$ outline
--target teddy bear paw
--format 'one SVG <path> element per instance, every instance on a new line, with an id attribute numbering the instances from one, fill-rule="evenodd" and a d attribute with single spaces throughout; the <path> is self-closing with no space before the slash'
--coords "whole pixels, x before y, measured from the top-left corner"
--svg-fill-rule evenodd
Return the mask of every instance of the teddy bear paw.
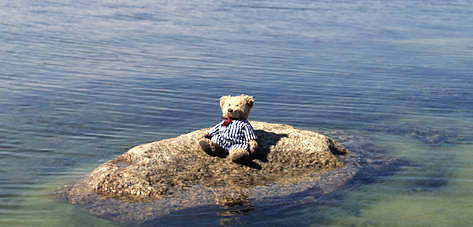
<path id="1" fill-rule="evenodd" d="M 249 151 L 251 155 L 255 154 L 256 153 L 258 148 L 258 144 L 256 140 L 250 140 L 249 143 Z"/>
<path id="2" fill-rule="evenodd" d="M 203 138 L 205 139 L 201 139 L 198 143 L 198 146 L 200 150 L 212 156 L 218 156 L 222 154 L 223 153 L 223 149 L 219 146 L 211 141 L 212 140 L 207 139 Z"/>
<path id="3" fill-rule="evenodd" d="M 249 157 L 249 152 L 247 150 L 243 149 L 235 149 L 230 151 L 229 157 L 233 162 L 237 163 L 241 163 L 247 161 Z"/>

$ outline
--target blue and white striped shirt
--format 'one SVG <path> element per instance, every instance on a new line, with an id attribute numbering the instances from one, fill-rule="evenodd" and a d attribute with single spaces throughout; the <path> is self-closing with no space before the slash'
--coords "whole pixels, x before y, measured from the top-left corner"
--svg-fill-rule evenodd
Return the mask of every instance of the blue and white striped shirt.
<path id="1" fill-rule="evenodd" d="M 240 148 L 248 150 L 248 141 L 252 140 L 256 140 L 257 138 L 251 125 L 247 120 L 233 120 L 226 126 L 222 125 L 223 121 L 211 128 L 208 132 L 212 138 L 211 140 L 221 146 L 224 150 L 228 152 L 234 149 Z"/>

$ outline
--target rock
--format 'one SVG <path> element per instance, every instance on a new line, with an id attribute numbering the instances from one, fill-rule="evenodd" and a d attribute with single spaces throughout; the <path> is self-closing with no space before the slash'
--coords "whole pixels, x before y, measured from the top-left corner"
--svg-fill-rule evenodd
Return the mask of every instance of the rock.
<path id="1" fill-rule="evenodd" d="M 433 145 L 452 144 L 462 144 L 469 143 L 472 139 L 471 134 L 460 131 L 456 125 L 452 125 L 448 127 L 434 125 L 430 122 L 422 121 L 417 122 L 409 122 L 397 124 L 393 127 L 384 129 L 387 133 L 403 136 L 408 136 L 412 138 L 427 144 Z"/>
<path id="2" fill-rule="evenodd" d="M 205 133 L 207 129 L 199 130 L 173 138 L 136 146 L 117 158 L 103 163 L 89 174 L 66 188 L 62 193 L 67 200 L 89 210 L 92 214 L 108 217 L 120 222 L 143 223 L 173 212 L 187 208 L 216 205 L 225 208 L 263 201 L 274 201 L 280 198 L 316 187 L 323 193 L 332 191 L 349 180 L 356 172 L 352 165 L 344 167 L 344 158 L 350 153 L 345 147 L 329 137 L 312 131 L 298 129 L 288 125 L 259 122 L 251 122 L 258 137 L 259 148 L 252 161 L 243 165 L 233 163 L 227 158 L 210 156 L 197 150 L 197 142 Z M 330 171 L 336 169 L 344 169 L 344 171 Z"/>

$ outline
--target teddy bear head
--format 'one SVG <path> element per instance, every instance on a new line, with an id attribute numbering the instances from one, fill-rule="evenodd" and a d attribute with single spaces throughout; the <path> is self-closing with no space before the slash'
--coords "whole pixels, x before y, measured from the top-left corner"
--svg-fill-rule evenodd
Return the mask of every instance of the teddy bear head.
<path id="1" fill-rule="evenodd" d="M 233 119 L 237 119 L 244 120 L 248 118 L 250 111 L 254 104 L 254 100 L 252 96 L 250 96 L 242 94 L 243 95 L 237 96 L 222 96 L 220 99 L 220 105 L 222 112 L 223 117 L 228 117 Z"/>

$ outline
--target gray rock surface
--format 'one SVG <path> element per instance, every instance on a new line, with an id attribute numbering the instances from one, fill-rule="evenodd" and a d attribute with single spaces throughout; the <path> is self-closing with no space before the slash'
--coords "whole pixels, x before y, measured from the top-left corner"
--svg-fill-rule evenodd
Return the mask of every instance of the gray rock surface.
<path id="1" fill-rule="evenodd" d="M 251 121 L 258 137 L 259 149 L 251 162 L 243 165 L 233 163 L 228 158 L 210 156 L 197 150 L 197 141 L 206 133 L 206 128 L 176 137 L 137 146 L 115 159 L 105 162 L 83 178 L 73 184 L 65 186 L 61 193 L 70 202 L 85 208 L 95 215 L 109 217 L 117 221 L 132 223 L 142 223 L 182 209 L 205 206 L 219 206 L 225 208 L 263 201 L 271 201 L 316 187 L 323 193 L 331 192 L 348 181 L 356 172 L 353 166 L 344 166 L 344 158 L 350 153 L 346 148 L 331 138 L 312 131 L 298 129 L 288 125 Z"/>

